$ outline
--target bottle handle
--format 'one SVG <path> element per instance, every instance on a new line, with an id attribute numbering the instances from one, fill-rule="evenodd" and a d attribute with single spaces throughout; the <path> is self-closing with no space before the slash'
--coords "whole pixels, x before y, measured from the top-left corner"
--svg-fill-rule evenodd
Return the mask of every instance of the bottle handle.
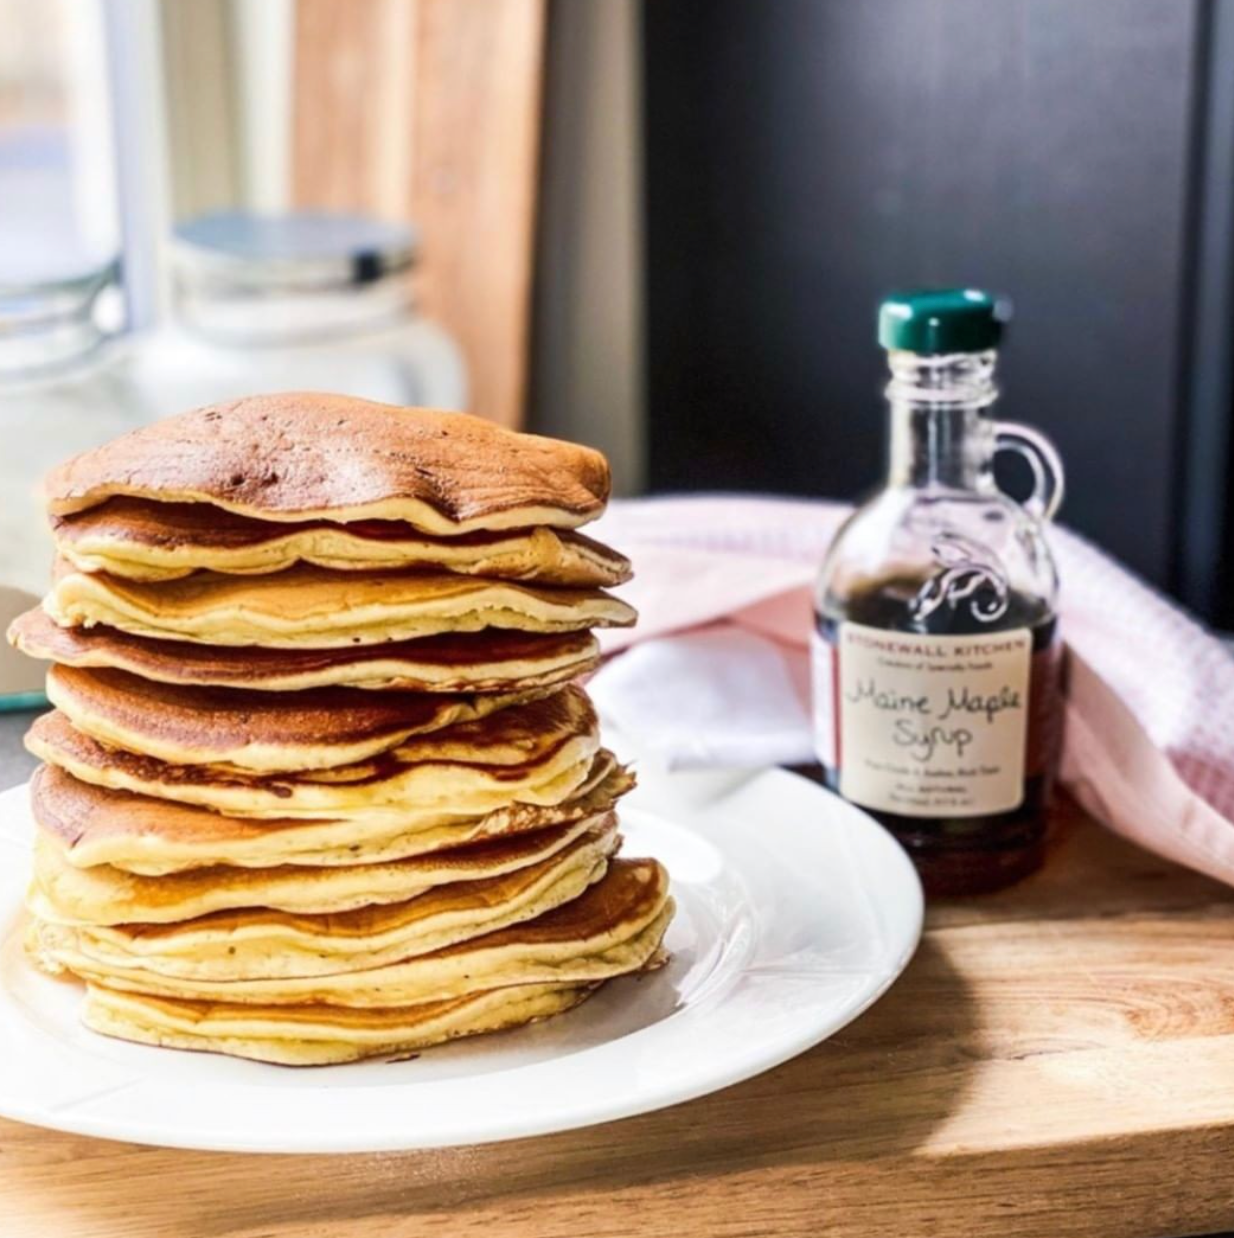
<path id="1" fill-rule="evenodd" d="M 1022 505 L 1036 519 L 1043 522 L 1051 520 L 1061 504 L 1064 493 L 1064 471 L 1060 456 L 1048 438 L 1033 428 L 1018 423 L 998 422 L 995 426 L 995 451 L 1011 451 L 1019 455 L 1028 463 L 1033 475 L 1033 491 Z"/>

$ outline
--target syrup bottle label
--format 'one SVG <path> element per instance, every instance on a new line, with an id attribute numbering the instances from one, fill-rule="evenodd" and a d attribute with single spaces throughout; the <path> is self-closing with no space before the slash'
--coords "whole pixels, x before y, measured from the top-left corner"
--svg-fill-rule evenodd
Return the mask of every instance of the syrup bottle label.
<path id="1" fill-rule="evenodd" d="M 842 622 L 830 644 L 817 635 L 814 653 L 816 742 L 821 762 L 839 773 L 839 791 L 845 798 L 865 807 L 911 817 L 965 817 L 1012 811 L 1024 800 L 1033 640 L 1028 627 L 974 635 L 918 635 Z"/>

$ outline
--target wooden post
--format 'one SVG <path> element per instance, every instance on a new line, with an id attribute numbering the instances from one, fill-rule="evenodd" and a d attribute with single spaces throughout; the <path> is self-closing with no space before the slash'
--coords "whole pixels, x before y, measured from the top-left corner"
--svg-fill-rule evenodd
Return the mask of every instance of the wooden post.
<path id="1" fill-rule="evenodd" d="M 299 0 L 296 12 L 293 102 L 292 200 L 298 205 L 351 209 L 413 220 L 420 227 L 425 248 L 416 279 L 422 307 L 460 340 L 469 368 L 473 410 L 507 425 L 521 425 L 527 379 L 545 12 L 545 0 Z"/>

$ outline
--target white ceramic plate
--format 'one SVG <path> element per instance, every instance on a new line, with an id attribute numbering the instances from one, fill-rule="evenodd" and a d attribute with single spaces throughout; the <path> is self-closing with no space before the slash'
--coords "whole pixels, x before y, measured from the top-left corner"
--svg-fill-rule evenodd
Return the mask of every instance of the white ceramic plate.
<path id="1" fill-rule="evenodd" d="M 412 1061 L 292 1069 L 208 1055 L 133 1045 L 92 1034 L 78 1024 L 79 986 L 38 974 L 21 954 L 22 902 L 32 827 L 23 786 L 0 795 L 0 1114 L 21 1121 L 109 1138 L 192 1148 L 284 1152 L 352 1152 L 478 1143 L 586 1126 L 682 1102 L 748 1078 L 794 1056 L 840 1029 L 885 991 L 906 965 L 920 936 L 923 896 L 911 866 L 891 838 L 870 818 L 807 780 L 771 769 L 757 774 L 647 776 L 622 811 L 627 854 L 655 854 L 668 866 L 679 910 L 667 938 L 673 962 L 648 977 L 615 981 L 576 1011 L 531 1028 L 431 1049 Z"/>

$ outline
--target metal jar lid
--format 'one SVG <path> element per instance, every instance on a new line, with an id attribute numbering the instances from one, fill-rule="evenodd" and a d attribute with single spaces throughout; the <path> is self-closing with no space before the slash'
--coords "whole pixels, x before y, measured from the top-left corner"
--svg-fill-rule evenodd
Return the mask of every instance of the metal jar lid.
<path id="1" fill-rule="evenodd" d="M 412 226 L 358 215 L 310 211 L 269 214 L 241 211 L 224 211 L 201 215 L 176 226 L 174 256 L 178 276 L 192 282 L 237 285 L 257 291 L 327 290 L 367 284 L 411 269 L 418 251 L 418 234 Z"/>

